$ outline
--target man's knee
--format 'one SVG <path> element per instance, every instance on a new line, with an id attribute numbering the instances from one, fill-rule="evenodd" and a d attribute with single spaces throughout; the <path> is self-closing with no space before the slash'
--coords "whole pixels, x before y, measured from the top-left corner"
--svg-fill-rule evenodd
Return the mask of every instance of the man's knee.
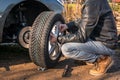
<path id="1" fill-rule="evenodd" d="M 70 53 L 69 50 L 70 49 L 69 44 L 65 43 L 67 44 L 63 44 L 61 48 L 63 55 L 67 57 L 67 55 L 68 57 Z"/>
<path id="2" fill-rule="evenodd" d="M 67 44 L 63 44 L 61 48 L 61 49 L 63 53 L 68 51 L 68 45 Z"/>

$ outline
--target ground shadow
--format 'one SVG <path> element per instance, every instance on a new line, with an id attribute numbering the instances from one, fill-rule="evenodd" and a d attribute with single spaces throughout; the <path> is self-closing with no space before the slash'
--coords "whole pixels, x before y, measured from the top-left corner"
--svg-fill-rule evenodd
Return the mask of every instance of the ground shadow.
<path id="1" fill-rule="evenodd" d="M 79 61 L 71 59 L 64 59 L 64 56 L 63 58 L 62 56 L 63 60 L 60 60 L 58 64 L 53 68 L 56 69 L 63 69 L 63 72 L 62 77 L 70 77 L 73 70 L 73 67 L 81 66 L 85 66 L 87 64 L 85 62 L 81 61 Z M 68 67 L 67 68 L 67 66 L 68 66 Z"/>
<path id="2" fill-rule="evenodd" d="M 23 63 L 27 63 L 31 62 L 30 58 L 29 57 L 28 50 L 24 49 L 19 46 L 0 46 L 0 67 L 3 67 L 7 70 L 5 71 L 9 71 L 11 69 L 9 67 L 12 65 L 22 64 Z"/>
<path id="3" fill-rule="evenodd" d="M 98 80 L 120 80 L 120 72 L 118 70 L 117 72 L 108 74 Z"/>
<path id="4" fill-rule="evenodd" d="M 114 64 L 113 62 L 113 64 L 109 70 L 108 69 L 107 73 L 112 73 L 120 71 L 120 53 L 118 52 L 117 51 L 115 55 L 113 55 Z"/>
<path id="5" fill-rule="evenodd" d="M 3 67 L 7 70 L 5 71 L 9 71 L 11 69 L 9 67 L 13 65 L 22 64 L 23 63 L 27 63 L 31 62 L 29 55 L 29 53 L 27 49 L 23 49 L 23 48 L 17 45 L 18 46 L 12 46 L 8 45 L 10 46 L 0 46 L 0 68 Z M 71 67 L 80 66 L 81 65 L 85 65 L 85 63 L 84 62 L 80 62 L 74 63 L 76 62 L 72 59 L 62 59 L 64 60 L 60 60 L 58 63 L 58 65 L 57 63 L 55 67 L 52 68 L 60 69 L 64 69 L 65 66 L 68 65 Z"/>
<path id="6" fill-rule="evenodd" d="M 71 59 L 64 59 L 60 61 L 59 62 L 56 66 L 55 68 L 58 69 L 64 69 L 66 65 L 69 65 L 69 67 L 74 67 L 86 65 L 86 63 L 82 61 L 79 61 Z"/>

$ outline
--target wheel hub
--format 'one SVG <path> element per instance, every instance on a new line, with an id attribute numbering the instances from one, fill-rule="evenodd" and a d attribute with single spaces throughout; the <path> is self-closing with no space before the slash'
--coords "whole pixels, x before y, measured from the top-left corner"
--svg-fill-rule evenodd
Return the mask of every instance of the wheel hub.
<path id="1" fill-rule="evenodd" d="M 30 36 L 31 26 L 26 26 L 28 27 L 24 27 L 20 32 L 18 37 L 18 41 L 21 46 L 25 48 L 29 48 L 29 40 Z"/>
<path id="2" fill-rule="evenodd" d="M 58 42 L 54 43 L 51 43 L 49 39 L 49 48 L 48 49 L 50 58 L 53 60 L 56 60 L 59 56 L 61 54 L 61 50 Z M 60 23 L 61 25 L 61 22 L 59 21 L 54 24 L 52 29 L 51 32 L 52 33 L 57 37 L 62 34 L 60 33 L 58 27 Z M 49 38 L 50 38 L 50 37 L 49 36 Z"/>

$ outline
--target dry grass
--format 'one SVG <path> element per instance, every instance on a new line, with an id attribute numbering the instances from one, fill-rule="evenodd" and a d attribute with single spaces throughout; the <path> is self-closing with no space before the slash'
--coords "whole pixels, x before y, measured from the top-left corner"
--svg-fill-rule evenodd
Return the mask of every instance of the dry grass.
<path id="1" fill-rule="evenodd" d="M 81 17 L 80 14 L 81 16 L 81 5 L 79 4 L 74 4 L 76 3 L 72 4 L 64 4 L 65 12 L 64 10 L 63 15 L 65 18 L 66 22 L 67 22 L 77 19 Z"/>

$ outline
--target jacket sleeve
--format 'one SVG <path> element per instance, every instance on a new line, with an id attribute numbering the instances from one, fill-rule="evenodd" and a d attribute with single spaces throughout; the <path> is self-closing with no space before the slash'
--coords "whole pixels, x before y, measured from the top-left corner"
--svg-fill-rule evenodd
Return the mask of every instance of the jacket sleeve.
<path id="1" fill-rule="evenodd" d="M 100 6 L 97 1 L 98 0 L 87 0 L 87 1 L 84 5 L 82 11 L 82 16 L 81 21 L 80 19 L 77 23 L 76 21 L 68 23 L 67 26 L 68 24 L 68 30 L 72 30 L 73 28 L 77 26 L 78 28 L 78 32 L 77 30 L 76 34 L 69 34 L 69 38 L 68 35 L 62 36 L 61 36 L 58 38 L 59 42 L 63 42 L 62 43 L 66 42 L 70 42 L 78 40 L 81 42 L 83 42 L 87 40 L 92 32 L 96 26 L 98 22 L 100 13 L 99 9 L 100 7 L 98 6 Z"/>
<path id="2" fill-rule="evenodd" d="M 80 28 L 81 28 L 83 32 L 82 32 L 85 39 L 89 38 L 90 36 L 90 35 L 95 28 L 98 23 L 101 12 L 100 14 L 100 5 L 98 1 L 96 0 L 85 0 L 87 1 L 83 7 L 82 12 L 82 16 L 80 24 L 79 22 L 78 24 Z"/>
<path id="3" fill-rule="evenodd" d="M 81 42 L 81 43 L 85 42 L 85 41 L 82 35 L 81 36 L 81 32 L 78 30 L 76 33 L 72 34 L 70 33 L 63 36 L 60 36 L 57 38 L 58 42 L 62 44 L 68 42 Z"/>
<path id="4" fill-rule="evenodd" d="M 58 38 L 58 42 L 64 44 L 62 43 L 71 42 L 79 42 L 79 35 L 76 33 L 72 34 L 67 34 L 63 36 L 59 36 Z"/>
<path id="5" fill-rule="evenodd" d="M 78 27 L 77 23 L 80 22 L 81 19 L 77 19 L 77 20 L 70 22 L 66 24 L 68 27 L 67 31 L 71 33 L 76 33 L 74 32 L 78 31 Z"/>

